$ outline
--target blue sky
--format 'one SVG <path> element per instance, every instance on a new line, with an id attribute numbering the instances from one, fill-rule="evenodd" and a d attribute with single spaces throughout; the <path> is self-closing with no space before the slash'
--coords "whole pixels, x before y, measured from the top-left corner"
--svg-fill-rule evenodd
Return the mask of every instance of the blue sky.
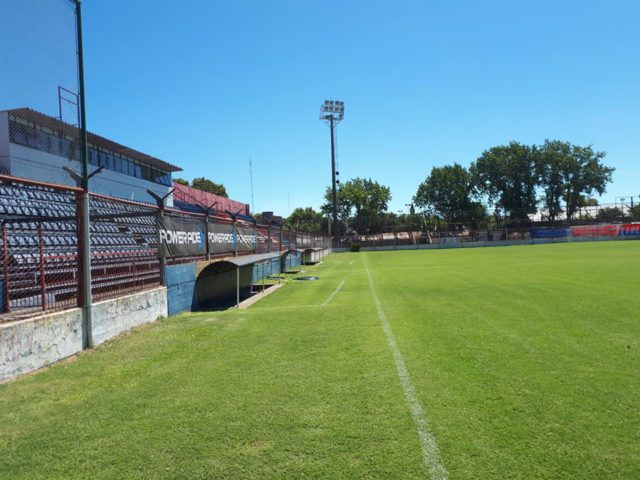
<path id="1" fill-rule="evenodd" d="M 339 170 L 343 181 L 356 176 L 370 177 L 392 188 L 391 211 L 403 209 L 433 166 L 456 162 L 468 165 L 487 148 L 513 140 L 538 144 L 549 138 L 590 145 L 609 154 L 604 162 L 618 169 L 603 201 L 613 201 L 615 196 L 640 195 L 640 28 L 640 2 L 628 0 L 598 1 L 429 0 L 389 2 L 375 1 L 247 1 L 84 0 L 84 14 L 88 125 L 90 130 L 183 167 L 186 179 L 204 175 L 225 184 L 232 198 L 250 203 L 249 158 L 253 160 L 256 211 L 272 210 L 285 215 L 296 206 L 319 206 L 330 175 L 328 127 L 318 120 L 318 109 L 324 98 L 345 100 L 347 116 L 338 129 Z"/>

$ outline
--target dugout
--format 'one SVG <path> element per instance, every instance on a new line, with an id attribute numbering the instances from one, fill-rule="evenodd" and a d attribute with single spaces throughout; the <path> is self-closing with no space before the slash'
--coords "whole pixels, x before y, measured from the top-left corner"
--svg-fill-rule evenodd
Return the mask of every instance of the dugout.
<path id="1" fill-rule="evenodd" d="M 315 264 L 319 262 L 322 258 L 324 249 L 315 247 L 317 248 L 307 248 L 303 250 L 302 259 L 302 264 L 305 265 Z"/>
<path id="2" fill-rule="evenodd" d="M 251 288 L 253 283 L 255 266 L 268 262 L 277 261 L 279 256 L 278 251 L 264 254 L 249 255 L 229 258 L 211 263 L 202 269 L 196 279 L 194 294 L 193 310 L 228 308 L 251 296 Z"/>
<path id="3" fill-rule="evenodd" d="M 284 252 L 280 257 L 281 267 L 281 272 L 288 272 L 300 267 L 301 266 L 304 250 L 300 249 L 291 249 Z"/>

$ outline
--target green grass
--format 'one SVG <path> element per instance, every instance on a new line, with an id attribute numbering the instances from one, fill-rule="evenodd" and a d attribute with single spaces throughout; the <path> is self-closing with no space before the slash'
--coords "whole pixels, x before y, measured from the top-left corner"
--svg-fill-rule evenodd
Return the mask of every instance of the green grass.
<path id="1" fill-rule="evenodd" d="M 518 247 L 333 254 L 320 266 L 306 269 L 322 278 L 317 282 L 292 282 L 247 310 L 181 315 L 160 321 L 42 373 L 0 386 L 0 479 L 64 478 L 261 478 L 427 478 L 418 436 L 375 306 L 366 273 L 364 258 L 384 310 L 451 479 L 520 478 L 640 479 L 640 311 L 638 307 L 638 275 L 640 271 L 640 241 Z M 345 285 L 326 307 L 321 306 L 343 279 Z"/>

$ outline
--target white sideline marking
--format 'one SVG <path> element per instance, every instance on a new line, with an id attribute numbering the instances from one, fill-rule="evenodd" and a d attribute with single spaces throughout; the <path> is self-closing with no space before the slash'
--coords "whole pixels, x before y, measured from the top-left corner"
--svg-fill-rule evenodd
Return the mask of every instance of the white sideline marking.
<path id="1" fill-rule="evenodd" d="M 345 282 L 345 280 L 342 280 L 335 290 L 334 290 L 324 303 L 321 304 L 323 307 L 329 304 L 334 297 L 339 291 L 342 287 Z"/>
<path id="2" fill-rule="evenodd" d="M 434 435 L 429 431 L 429 423 L 412 382 L 404 360 L 395 340 L 393 331 L 387 319 L 375 289 L 365 256 L 362 257 L 378 317 L 382 325 L 383 331 L 394 358 L 397 370 L 416 428 L 421 444 L 424 464 L 428 467 L 431 480 L 447 480 L 448 472 L 442 461 Z"/>

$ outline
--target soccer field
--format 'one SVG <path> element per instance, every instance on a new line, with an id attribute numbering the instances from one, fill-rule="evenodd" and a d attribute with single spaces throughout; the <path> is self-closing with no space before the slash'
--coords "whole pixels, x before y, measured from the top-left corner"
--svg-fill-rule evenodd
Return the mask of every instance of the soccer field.
<path id="1" fill-rule="evenodd" d="M 242 478 L 440 478 L 463 479 L 513 478 L 640 479 L 640 315 L 639 302 L 640 242 L 631 241 L 490 248 L 333 254 L 305 272 L 320 276 L 319 282 L 291 282 L 247 310 L 188 314 L 164 319 L 40 373 L 0 386 L 0 479 L 64 478 L 193 479 Z"/>

